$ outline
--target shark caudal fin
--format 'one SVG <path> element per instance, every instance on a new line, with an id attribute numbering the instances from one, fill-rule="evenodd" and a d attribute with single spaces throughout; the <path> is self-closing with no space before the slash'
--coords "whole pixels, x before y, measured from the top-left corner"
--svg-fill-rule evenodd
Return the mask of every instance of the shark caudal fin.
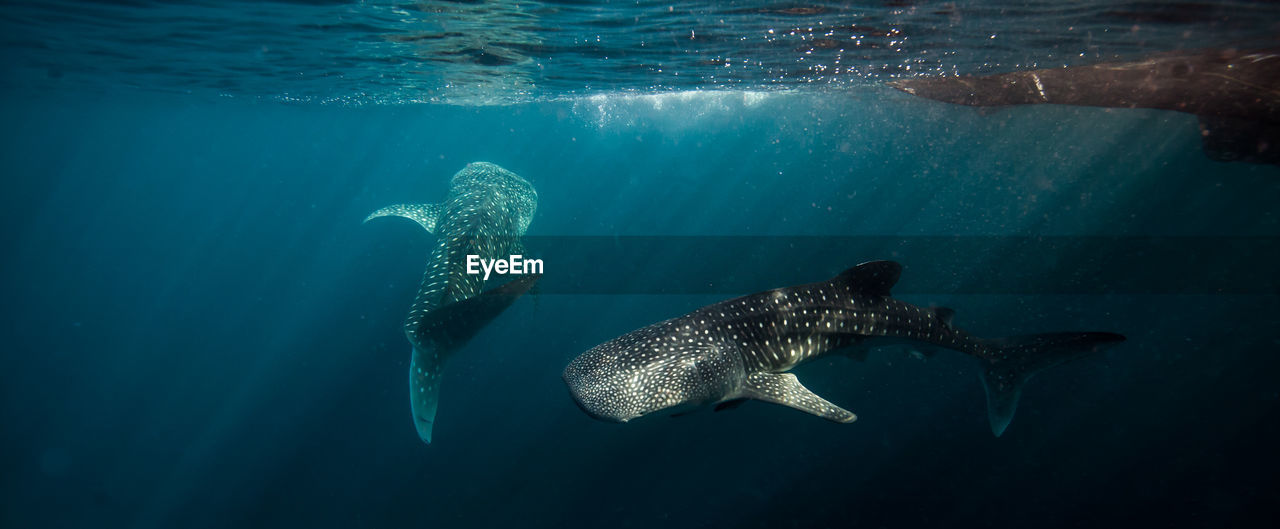
<path id="1" fill-rule="evenodd" d="M 1002 435 L 1013 418 L 1023 385 L 1033 376 L 1043 370 L 1100 350 L 1106 346 L 1125 341 L 1124 335 L 1104 332 L 1085 332 L 1081 333 L 1054 333 L 1020 336 L 987 340 L 988 344 L 996 351 L 987 361 L 982 378 L 987 398 L 989 423 L 993 434 L 998 437 Z"/>
<path id="2" fill-rule="evenodd" d="M 411 409 L 415 427 L 421 440 L 425 443 L 430 444 L 438 402 L 440 376 L 443 365 L 439 356 L 439 350 L 433 350 L 425 352 L 414 346 L 411 354 L 410 375 L 409 383 Z"/>
<path id="3" fill-rule="evenodd" d="M 411 408 L 415 427 L 422 441 L 429 444 L 431 440 L 435 416 L 438 405 L 441 375 L 446 356 L 460 348 L 482 328 L 496 317 L 519 297 L 528 291 L 542 275 L 536 274 L 522 277 L 470 298 L 441 307 L 427 313 L 412 327 L 405 331 L 413 345 L 409 379 Z"/>

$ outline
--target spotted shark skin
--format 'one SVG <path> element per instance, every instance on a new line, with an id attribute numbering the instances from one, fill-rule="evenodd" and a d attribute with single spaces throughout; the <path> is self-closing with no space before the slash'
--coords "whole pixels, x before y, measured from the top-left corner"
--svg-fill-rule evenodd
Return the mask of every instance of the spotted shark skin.
<path id="1" fill-rule="evenodd" d="M 492 163 L 474 161 L 453 176 L 445 200 L 439 204 L 399 204 L 381 208 L 368 216 L 364 222 L 377 218 L 396 216 L 411 219 L 438 237 L 417 294 L 404 323 L 404 331 L 412 347 L 410 367 L 410 401 L 416 431 L 425 443 L 430 443 L 438 404 L 442 371 L 448 356 L 457 350 L 481 327 L 532 286 L 539 276 L 524 276 L 490 292 L 481 293 L 486 282 L 482 275 L 466 274 L 466 258 L 469 253 L 484 259 L 504 258 L 523 251 L 520 239 L 526 232 L 537 207 L 537 193 L 531 184 L 516 174 Z"/>
<path id="2" fill-rule="evenodd" d="M 864 356 L 868 348 L 907 345 L 927 351 L 950 349 L 978 358 L 985 366 L 983 381 L 987 390 L 989 419 L 993 434 L 1000 437 L 1012 419 L 1023 384 L 1037 372 L 1124 340 L 1122 335 L 1101 332 L 1044 334 L 998 339 L 979 339 L 951 325 L 953 311 L 945 308 L 926 309 L 890 297 L 890 288 L 897 282 L 902 266 L 891 261 L 875 261 L 854 267 L 828 281 L 766 291 L 706 306 L 686 315 L 645 327 L 596 346 L 573 360 L 562 374 L 578 407 L 599 420 L 623 422 L 661 410 L 687 405 L 718 404 L 717 410 L 751 399 L 784 405 L 839 423 L 853 422 L 857 416 L 806 389 L 789 370 L 806 361 L 832 353 Z"/>

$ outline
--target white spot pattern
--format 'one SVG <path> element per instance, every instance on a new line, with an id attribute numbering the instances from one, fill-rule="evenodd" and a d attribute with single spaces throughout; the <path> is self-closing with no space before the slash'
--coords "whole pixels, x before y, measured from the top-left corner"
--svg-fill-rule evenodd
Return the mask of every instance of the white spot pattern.
<path id="1" fill-rule="evenodd" d="M 687 315 L 639 329 L 598 346 L 575 358 L 562 374 L 577 403 L 590 415 L 603 419 L 624 421 L 680 404 L 713 402 L 746 397 L 784 404 L 839 422 L 853 421 L 853 415 L 809 392 L 799 384 L 761 376 L 781 373 L 804 361 L 838 349 L 855 347 L 869 339 L 883 337 L 923 342 L 984 357 L 990 354 L 983 343 L 950 326 L 936 324 L 937 314 L 886 296 L 865 294 L 854 284 L 868 279 L 868 274 L 892 272 L 896 278 L 897 264 L 877 261 L 846 272 L 830 281 L 758 293 L 704 307 Z"/>
<path id="2" fill-rule="evenodd" d="M 436 235 L 438 241 L 433 251 L 415 300 L 406 317 L 403 329 L 414 348 L 410 368 L 410 396 L 415 425 L 423 442 L 430 442 L 444 360 L 451 351 L 436 338 L 443 323 L 427 317 L 437 308 L 471 298 L 482 291 L 485 283 L 481 276 L 466 274 L 466 256 L 471 253 L 489 260 L 522 252 L 520 238 L 527 230 L 537 206 L 537 194 L 532 185 L 518 175 L 492 163 L 476 162 L 467 165 L 452 177 L 446 200 L 442 204 L 396 205 L 380 209 L 368 218 L 393 215 L 411 218 Z"/>

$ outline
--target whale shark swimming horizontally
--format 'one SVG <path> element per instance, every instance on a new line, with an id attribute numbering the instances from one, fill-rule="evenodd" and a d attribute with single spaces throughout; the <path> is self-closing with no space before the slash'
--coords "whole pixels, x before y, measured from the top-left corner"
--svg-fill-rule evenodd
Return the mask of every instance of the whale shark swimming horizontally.
<path id="1" fill-rule="evenodd" d="M 1136 60 L 1024 71 L 981 76 L 937 77 L 919 77 L 890 81 L 889 86 L 917 96 L 950 103 L 980 107 L 994 107 L 1034 104 L 1055 104 L 1121 108 L 1153 108 L 1193 114 L 1199 118 L 1203 152 L 1213 160 L 1280 165 L 1280 48 L 1252 50 L 1220 49 L 1167 52 Z"/>
<path id="2" fill-rule="evenodd" d="M 660 410 L 686 405 L 717 404 L 717 410 L 735 406 L 747 398 L 776 403 L 844 424 L 855 420 L 855 415 L 806 389 L 789 370 L 806 361 L 832 352 L 860 357 L 871 347 L 910 345 L 924 351 L 951 349 L 976 357 L 983 363 L 990 428 L 999 437 L 1012 419 L 1024 382 L 1040 371 L 1125 340 L 1122 335 L 1104 332 L 1051 333 L 992 339 L 976 338 L 951 325 L 953 311 L 945 308 L 924 309 L 890 297 L 890 290 L 900 277 L 901 265 L 888 261 L 876 261 L 853 267 L 828 281 L 766 291 L 706 306 L 686 315 L 645 327 L 597 346 L 574 359 L 562 374 L 577 405 L 597 419 L 624 422 Z"/>
<path id="3" fill-rule="evenodd" d="M 404 329 L 412 348 L 410 367 L 410 399 L 415 427 L 422 441 L 430 444 L 439 397 L 441 373 L 446 359 L 536 282 L 541 274 L 525 275 L 481 294 L 486 279 L 481 274 L 467 274 L 467 255 L 476 255 L 485 260 L 504 258 L 522 251 L 520 237 L 526 232 L 537 206 L 537 194 L 532 185 L 518 175 L 491 163 L 474 162 L 453 175 L 446 200 L 440 204 L 400 204 L 382 208 L 369 215 L 365 221 L 384 216 L 400 216 L 416 221 L 438 239 L 414 302 L 405 320 Z"/>

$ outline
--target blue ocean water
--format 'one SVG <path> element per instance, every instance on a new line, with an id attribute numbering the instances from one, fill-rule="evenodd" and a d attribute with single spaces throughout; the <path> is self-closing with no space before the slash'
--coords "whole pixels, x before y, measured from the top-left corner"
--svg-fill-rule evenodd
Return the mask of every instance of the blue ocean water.
<path id="1" fill-rule="evenodd" d="M 0 525 L 7 527 L 580 527 L 1229 526 L 1274 524 L 1279 513 L 1280 349 L 1280 168 L 1204 157 L 1194 116 L 1158 110 L 1033 106 L 986 112 L 911 97 L 881 84 L 917 63 L 947 73 L 983 73 L 1070 64 L 1256 39 L 1280 23 L 1265 4 L 1025 3 L 730 4 L 380 3 L 36 2 L 4 4 L 0 229 L 5 369 L 0 370 Z M 985 337 L 1067 330 L 1105 330 L 1128 335 L 1127 343 L 1035 377 L 1004 437 L 990 435 L 978 365 L 961 354 L 824 357 L 796 369 L 805 386 L 860 415 L 854 424 L 836 424 L 763 402 L 669 419 L 663 413 L 619 425 L 591 420 L 573 404 L 559 375 L 571 358 L 622 333 L 752 290 L 820 280 L 872 258 L 903 262 L 899 298 L 958 310 L 956 324 Z M 540 196 L 527 247 L 547 263 L 540 291 L 518 301 L 449 361 L 432 445 L 415 436 L 405 396 L 409 347 L 400 328 L 434 239 L 411 222 L 361 222 L 371 210 L 393 203 L 439 201 L 451 174 L 479 159 L 499 164 L 530 180 Z M 867 39 L 844 75 L 797 64 L 806 56 L 836 53 L 823 29 L 771 49 L 752 41 L 829 23 Z"/>

